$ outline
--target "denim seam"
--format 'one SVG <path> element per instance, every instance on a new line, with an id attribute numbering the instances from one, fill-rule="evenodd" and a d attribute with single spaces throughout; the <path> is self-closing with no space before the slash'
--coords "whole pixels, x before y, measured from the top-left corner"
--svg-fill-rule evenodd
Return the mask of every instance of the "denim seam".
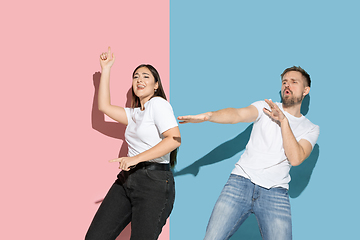
<path id="1" fill-rule="evenodd" d="M 169 177 L 166 181 L 166 196 L 167 196 L 165 200 L 164 205 L 160 212 L 157 225 L 157 231 L 154 236 L 154 239 L 156 239 L 156 238 L 158 234 L 157 234 L 160 230 L 160 225 L 161 217 L 168 203 L 169 186 Z"/>
<path id="2" fill-rule="evenodd" d="M 263 233 L 261 227 L 259 223 L 259 220 L 257 216 L 255 215 L 257 214 L 254 214 L 256 218 L 258 225 L 258 226 L 262 239 L 264 239 Z"/>
<path id="3" fill-rule="evenodd" d="M 110 236 L 113 236 L 115 232 L 116 233 L 120 227 L 120 225 L 115 229 L 114 229 Z M 132 215 L 130 214 L 132 213 L 128 214 L 128 216 L 126 216 L 126 218 Z M 121 234 L 119 234 L 115 237 L 117 237 Z M 111 239 L 113 238 L 108 238 Z M 130 221 L 131 223 L 131 220 Z"/>
<path id="4" fill-rule="evenodd" d="M 231 234 L 238 224 L 242 219 L 245 215 L 246 217 L 247 212 L 245 212 L 238 220 L 234 226 L 231 230 L 227 235 L 225 239 L 229 239 L 232 235 Z"/>

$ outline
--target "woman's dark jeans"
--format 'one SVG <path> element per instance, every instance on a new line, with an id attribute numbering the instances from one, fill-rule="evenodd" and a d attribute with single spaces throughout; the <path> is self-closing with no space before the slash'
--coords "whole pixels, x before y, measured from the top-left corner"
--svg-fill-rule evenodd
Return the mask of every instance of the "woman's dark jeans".
<path id="1" fill-rule="evenodd" d="M 161 232 L 162 228 L 165 224 L 172 210 L 175 197 L 175 188 L 173 175 L 171 171 L 138 169 L 127 172 L 123 171 L 119 174 L 117 179 L 110 189 L 99 208 L 90 226 L 85 238 L 87 240 L 114 240 L 128 224 L 131 220 L 131 240 L 156 240 Z"/>

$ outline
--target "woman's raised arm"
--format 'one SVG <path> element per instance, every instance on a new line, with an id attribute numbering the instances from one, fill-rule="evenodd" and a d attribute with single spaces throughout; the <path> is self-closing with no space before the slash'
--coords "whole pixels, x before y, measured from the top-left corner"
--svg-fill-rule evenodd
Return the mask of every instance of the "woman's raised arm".
<path id="1" fill-rule="evenodd" d="M 98 104 L 99 110 L 111 118 L 120 123 L 127 125 L 128 123 L 126 113 L 124 108 L 122 107 L 111 105 L 110 94 L 110 74 L 111 68 L 115 60 L 115 57 L 113 53 L 111 53 L 111 49 L 112 48 L 108 47 L 108 51 L 103 53 L 100 55 L 101 75 L 99 89 L 98 100 Z"/>

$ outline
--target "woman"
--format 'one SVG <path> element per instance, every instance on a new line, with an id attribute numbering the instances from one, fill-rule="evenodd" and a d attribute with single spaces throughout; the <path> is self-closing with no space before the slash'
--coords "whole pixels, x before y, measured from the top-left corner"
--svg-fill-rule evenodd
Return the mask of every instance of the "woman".
<path id="1" fill-rule="evenodd" d="M 97 212 L 84 239 L 89 240 L 106 240 L 115 239 L 131 221 L 131 240 L 145 240 L 157 239 L 171 212 L 175 196 L 174 181 L 170 166 L 175 164 L 176 158 L 176 150 L 181 144 L 180 132 L 170 104 L 166 101 L 166 97 L 162 87 L 159 75 L 155 68 L 150 65 L 140 65 L 134 71 L 132 85 L 132 108 L 124 108 L 111 105 L 109 84 L 110 76 L 110 70 L 115 60 L 114 55 L 109 47 L 107 53 L 100 54 L 101 75 L 98 99 L 99 110 L 118 122 L 126 125 L 125 138 L 128 144 L 128 156 L 115 159 L 110 162 L 119 162 L 120 172 L 117 179 L 108 192 Z"/>

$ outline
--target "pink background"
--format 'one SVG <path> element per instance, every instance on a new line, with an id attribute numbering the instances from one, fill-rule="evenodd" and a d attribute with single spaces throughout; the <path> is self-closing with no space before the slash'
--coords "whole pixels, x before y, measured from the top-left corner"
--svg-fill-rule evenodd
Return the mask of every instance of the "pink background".
<path id="1" fill-rule="evenodd" d="M 169 0 L 150 1 L 146 0 L 118 1 L 49 1 L 41 0 L 29 1 L 21 0 L 2 3 L 0 18 L 1 30 L 1 113 L 1 180 L 1 224 L 0 239 L 83 239 L 89 225 L 102 199 L 118 173 L 117 164 L 111 164 L 107 161 L 120 155 L 123 140 L 122 129 L 116 123 L 104 121 L 104 116 L 92 108 L 96 82 L 99 80 L 99 55 L 110 46 L 115 53 L 116 59 L 112 72 L 111 92 L 113 104 L 126 105 L 128 91 L 131 85 L 131 75 L 134 68 L 141 63 L 149 63 L 155 66 L 161 75 L 165 90 L 169 95 Z M 169 225 L 164 228 L 160 240 L 169 239 Z M 128 229 L 117 239 L 129 239 Z"/>

